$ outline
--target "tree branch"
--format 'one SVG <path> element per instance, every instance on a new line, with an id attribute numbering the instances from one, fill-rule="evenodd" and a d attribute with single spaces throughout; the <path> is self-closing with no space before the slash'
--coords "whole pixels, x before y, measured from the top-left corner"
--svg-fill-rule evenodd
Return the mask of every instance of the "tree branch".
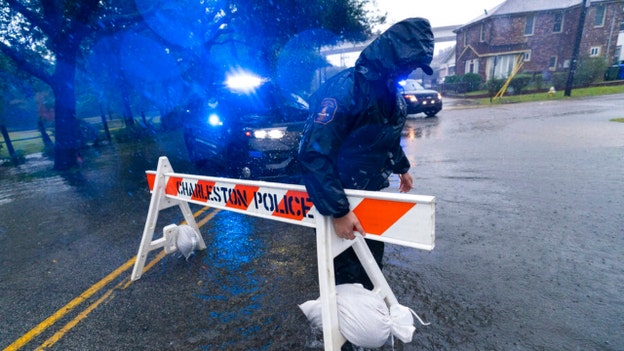
<path id="1" fill-rule="evenodd" d="M 45 66 L 43 59 L 38 60 L 39 62 L 39 66 L 29 61 L 19 52 L 10 46 L 6 45 L 4 42 L 0 41 L 0 50 L 15 63 L 18 68 L 38 78 L 43 81 L 49 85 L 51 85 L 52 80 L 52 76 L 42 67 Z"/>
<path id="2" fill-rule="evenodd" d="M 38 16 L 36 12 L 23 5 L 20 1 L 16 0 L 4 0 L 9 4 L 11 8 L 15 10 L 25 17 L 33 26 L 39 27 L 42 31 L 46 33 L 50 33 L 51 29 L 50 24 L 44 21 L 42 17 Z"/>

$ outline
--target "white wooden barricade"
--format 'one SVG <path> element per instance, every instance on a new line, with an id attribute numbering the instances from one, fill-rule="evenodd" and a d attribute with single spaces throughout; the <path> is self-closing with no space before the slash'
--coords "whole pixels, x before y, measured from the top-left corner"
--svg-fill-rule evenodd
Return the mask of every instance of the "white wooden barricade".
<path id="1" fill-rule="evenodd" d="M 389 307 L 398 304 L 397 300 L 361 235 L 354 240 L 341 239 L 335 233 L 331 218 L 320 215 L 309 198 L 304 186 L 298 185 L 213 177 L 175 173 L 166 157 L 160 157 L 156 171 L 147 171 L 147 179 L 152 195 L 143 234 L 131 278 L 136 281 L 141 277 L 148 253 L 161 247 L 168 253 L 175 249 L 167 246 L 165 235 L 154 240 L 154 232 L 160 210 L 175 206 L 179 206 L 188 225 L 200 232 L 189 206 L 192 203 L 308 227 L 316 228 L 319 283 L 322 312 L 323 333 L 325 350 L 330 351 L 338 350 L 345 341 L 339 330 L 333 258 L 348 248 L 352 246 L 374 285 L 374 291 L 381 294 Z M 426 250 L 434 249 L 435 229 L 435 198 L 431 196 L 352 190 L 346 190 L 347 195 L 352 209 L 359 219 L 366 233 L 366 238 Z M 205 249 L 206 245 L 200 235 L 198 249 Z"/>

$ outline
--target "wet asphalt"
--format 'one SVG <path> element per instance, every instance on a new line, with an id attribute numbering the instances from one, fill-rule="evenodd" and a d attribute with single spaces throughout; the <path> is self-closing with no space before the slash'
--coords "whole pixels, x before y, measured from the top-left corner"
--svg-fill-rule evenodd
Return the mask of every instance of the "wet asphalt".
<path id="1" fill-rule="evenodd" d="M 413 166 L 410 171 L 416 183 L 413 193 L 436 196 L 436 247 L 431 253 L 387 244 L 384 272 L 400 303 L 412 308 L 432 325 L 418 326 L 411 344 L 395 343 L 395 350 L 622 350 L 624 346 L 624 259 L 624 124 L 608 120 L 624 117 L 624 94 L 601 97 L 470 108 L 451 103 L 435 118 L 412 117 L 405 127 L 403 145 Z M 22 166 L 0 165 L 0 349 L 33 350 L 40 346 L 54 350 L 322 350 L 321 334 L 311 328 L 296 305 L 319 296 L 313 230 L 227 212 L 204 211 L 197 217 L 208 248 L 186 260 L 174 254 L 161 258 L 154 251 L 147 260 L 155 263 L 137 282 L 130 282 L 128 264 L 137 251 L 149 203 L 144 170 L 155 169 L 158 157 L 166 154 L 176 172 L 197 172 L 187 160 L 179 132 L 159 133 L 153 141 L 138 141 L 87 148 L 81 170 L 61 173 L 52 171 L 52 162 L 43 155 L 31 155 Z M 161 212 L 158 227 L 183 221 L 178 211 L 172 209 Z M 396 191 L 397 180 L 393 178 L 390 191 Z"/>

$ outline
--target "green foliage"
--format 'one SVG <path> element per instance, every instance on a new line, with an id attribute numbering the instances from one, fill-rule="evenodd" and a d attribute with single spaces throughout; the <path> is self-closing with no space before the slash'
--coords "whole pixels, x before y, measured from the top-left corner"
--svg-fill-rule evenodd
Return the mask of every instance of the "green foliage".
<path id="1" fill-rule="evenodd" d="M 538 90 L 542 90 L 544 87 L 544 78 L 542 74 L 540 73 L 533 75 L 532 85 L 533 83 L 534 88 Z"/>
<path id="2" fill-rule="evenodd" d="M 550 96 L 547 92 L 540 92 L 532 94 L 526 94 L 509 96 L 505 96 L 504 100 L 501 100 L 505 103 L 514 103 L 529 102 L 566 99 L 590 96 L 596 96 L 612 94 L 620 94 L 624 93 L 624 85 L 616 85 L 614 86 L 602 86 L 573 89 L 571 97 L 564 96 L 563 90 L 558 90 L 554 96 Z M 487 99 L 478 99 L 479 104 L 488 105 L 492 102 L 488 97 Z"/>
<path id="3" fill-rule="evenodd" d="M 189 96 L 204 94 L 217 78 L 216 68 L 264 68 L 259 74 L 278 76 L 277 68 L 280 58 L 293 72 L 306 72 L 294 78 L 294 83 L 310 80 L 314 69 L 325 63 L 314 53 L 320 45 L 345 40 L 365 40 L 371 33 L 373 25 L 382 21 L 384 17 L 370 18 L 366 6 L 370 0 L 316 0 L 304 1 L 274 0 L 269 2 L 262 0 L 205 1 L 189 0 L 137 1 L 111 0 L 84 0 L 80 1 L 5 1 L 0 9 L 0 49 L 20 70 L 40 79 L 52 88 L 60 110 L 56 112 L 57 142 L 66 149 L 56 148 L 55 168 L 64 169 L 75 164 L 76 149 L 73 128 L 77 103 L 75 97 L 94 96 L 94 100 L 85 102 L 81 105 L 91 112 L 100 105 L 114 106 L 113 99 L 122 100 L 123 116 L 132 121 L 131 108 L 141 111 L 137 104 L 148 105 L 158 103 L 168 108 L 185 105 Z M 103 38 L 108 38 L 110 46 L 98 51 L 93 50 Z M 74 72 L 86 72 L 85 84 L 77 84 Z M 294 40 L 299 42 L 287 50 L 282 49 Z M 215 55 L 215 50 L 228 51 L 228 55 Z M 91 94 L 79 89 L 96 90 Z M 306 85 L 302 84 L 294 88 L 305 89 Z M 284 59 L 284 53 L 291 55 Z M 100 65 L 90 67 L 95 62 Z"/>
<path id="4" fill-rule="evenodd" d="M 467 92 L 471 92 L 475 91 L 479 89 L 482 81 L 482 79 L 480 75 L 476 73 L 467 73 L 462 76 L 461 79 L 462 82 L 465 83 Z"/>
<path id="5" fill-rule="evenodd" d="M 552 86 L 554 86 L 557 90 L 561 90 L 565 89 L 567 82 L 568 76 L 568 72 L 556 72 L 552 74 L 551 79 Z"/>
<path id="6" fill-rule="evenodd" d="M 505 79 L 498 79 L 494 78 L 489 80 L 486 83 L 486 87 L 490 96 L 493 96 L 497 94 L 503 86 L 505 82 Z"/>
<path id="7" fill-rule="evenodd" d="M 366 40 L 372 34 L 372 25 L 376 22 L 367 17 L 366 5 L 368 1 L 362 0 L 314 0 L 306 1 L 274 0 L 269 2 L 264 0 L 233 0 L 236 10 L 232 14 L 231 24 L 230 28 L 234 34 L 230 39 L 236 41 L 235 45 L 245 45 L 250 47 L 254 53 L 251 57 L 263 59 L 270 69 L 275 69 L 283 48 L 292 40 L 297 40 L 299 36 L 305 36 L 308 50 L 312 51 L 322 45 L 331 44 L 344 40 L 357 42 Z"/>
<path id="8" fill-rule="evenodd" d="M 519 74 L 515 76 L 514 76 L 510 82 L 509 86 L 512 88 L 515 94 L 520 94 L 530 83 L 533 79 L 533 77 L 529 74 Z"/>
<path id="9" fill-rule="evenodd" d="M 473 73 L 470 73 L 462 75 L 456 75 L 446 76 L 444 80 L 445 89 L 454 91 L 458 93 L 463 93 L 476 91 L 480 88 L 481 82 L 481 78 L 479 74 Z"/>
<path id="10" fill-rule="evenodd" d="M 592 83 L 602 80 L 604 73 L 607 68 L 607 62 L 604 58 L 598 57 L 592 57 L 579 60 L 576 71 L 574 77 L 574 87 L 583 87 L 588 86 Z"/>
<path id="11" fill-rule="evenodd" d="M 457 83 L 461 81 L 461 77 L 458 75 L 449 75 L 444 78 L 444 83 L 447 84 L 452 84 Z"/>

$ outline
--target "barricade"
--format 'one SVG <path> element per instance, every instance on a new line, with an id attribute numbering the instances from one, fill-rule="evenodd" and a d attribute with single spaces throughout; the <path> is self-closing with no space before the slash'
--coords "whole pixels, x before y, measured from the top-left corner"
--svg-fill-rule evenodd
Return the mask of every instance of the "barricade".
<path id="1" fill-rule="evenodd" d="M 339 330 L 333 258 L 352 246 L 374 285 L 374 291 L 382 296 L 389 307 L 399 303 L 396 298 L 363 239 L 359 236 L 354 240 L 341 239 L 335 233 L 331 218 L 320 215 L 309 198 L 304 186 L 298 185 L 213 177 L 175 173 L 166 157 L 160 157 L 156 171 L 146 171 L 147 179 L 152 195 L 145 225 L 131 279 L 138 280 L 141 276 L 149 252 L 161 248 L 169 253 L 174 251 L 167 232 L 172 230 L 171 226 L 166 226 L 162 237 L 154 239 L 154 233 L 160 211 L 175 206 L 179 207 L 188 225 L 200 232 L 188 203 L 212 207 L 258 217 L 309 227 L 316 229 L 318 269 L 324 344 L 326 351 L 338 350 L 345 341 Z M 352 190 L 345 190 L 352 209 L 359 219 L 366 233 L 366 238 L 424 250 L 433 250 L 435 238 L 435 198 L 431 196 Z M 206 246 L 201 234 L 196 248 L 203 250 Z"/>

